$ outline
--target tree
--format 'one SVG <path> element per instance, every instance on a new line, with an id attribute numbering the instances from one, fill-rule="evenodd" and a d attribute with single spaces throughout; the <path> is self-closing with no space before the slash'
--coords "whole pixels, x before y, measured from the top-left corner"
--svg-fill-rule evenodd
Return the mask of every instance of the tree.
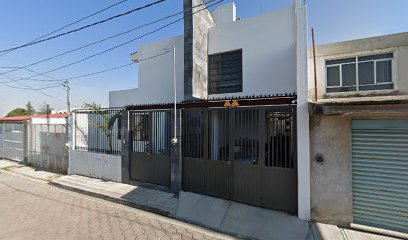
<path id="1" fill-rule="evenodd" d="M 51 114 L 51 113 L 53 109 L 49 104 L 43 103 L 45 104 L 41 105 L 39 111 L 36 113 L 41 114 Z"/>
<path id="2" fill-rule="evenodd" d="M 112 142 L 113 129 L 115 122 L 119 117 L 121 115 L 121 111 L 115 114 L 113 114 L 104 110 L 101 106 L 101 105 L 95 103 L 89 104 L 90 103 L 85 103 L 83 107 L 86 109 L 92 110 L 94 112 L 102 118 L 102 123 L 95 121 L 90 122 L 93 126 L 102 130 L 107 138 L 109 146 L 109 153 L 112 153 L 113 149 Z"/>
<path id="3" fill-rule="evenodd" d="M 6 117 L 11 117 L 22 116 L 27 115 L 26 109 L 20 108 L 16 108 L 14 109 L 7 114 Z"/>
<path id="4" fill-rule="evenodd" d="M 30 101 L 26 104 L 26 113 L 27 115 L 31 115 L 35 114 L 35 110 Z"/>

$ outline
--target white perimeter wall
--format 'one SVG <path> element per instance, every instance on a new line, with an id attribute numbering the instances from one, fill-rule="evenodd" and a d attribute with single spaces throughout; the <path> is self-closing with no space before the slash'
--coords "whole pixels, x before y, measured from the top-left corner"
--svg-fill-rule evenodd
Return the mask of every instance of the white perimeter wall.
<path id="1" fill-rule="evenodd" d="M 64 118 L 49 118 L 47 121 L 47 118 L 32 118 L 31 121 L 32 124 L 45 124 L 49 123 L 50 124 L 66 124 L 66 119 Z"/>
<path id="2" fill-rule="evenodd" d="M 292 92 L 296 91 L 296 45 L 295 22 L 295 16 L 294 7 L 277 10 L 260 16 L 242 20 L 218 23 L 217 25 L 209 30 L 209 54 L 225 52 L 240 49 L 243 51 L 243 93 L 223 94 L 210 95 L 214 97 L 223 96 L 234 96 L 266 94 Z"/>
<path id="3" fill-rule="evenodd" d="M 69 157 L 69 162 L 68 175 L 80 175 L 90 177 L 118 182 L 122 182 L 121 175 L 121 156 L 112 155 L 81 151 L 70 150 Z"/>
<path id="4" fill-rule="evenodd" d="M 144 61 L 139 62 L 137 66 L 139 70 L 138 77 L 138 88 L 126 90 L 113 91 L 109 92 L 109 107 L 118 107 L 135 104 L 154 103 L 165 103 L 174 102 L 173 85 L 173 53 L 172 51 L 166 54 Z M 180 101 L 184 99 L 184 35 L 180 35 L 172 38 L 167 39 L 141 46 L 139 52 L 139 58 L 143 59 L 160 54 L 166 51 L 164 48 L 170 48 L 174 45 L 176 48 L 176 68 L 177 90 L 177 101 Z M 135 87 L 136 85 L 136 75 L 135 77 Z"/>

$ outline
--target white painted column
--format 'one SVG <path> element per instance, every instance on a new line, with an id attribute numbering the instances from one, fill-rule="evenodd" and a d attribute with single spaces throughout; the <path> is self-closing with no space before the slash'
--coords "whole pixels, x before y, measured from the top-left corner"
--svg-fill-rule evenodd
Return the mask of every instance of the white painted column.
<path id="1" fill-rule="evenodd" d="M 305 220 L 310 220 L 310 156 L 309 133 L 308 93 L 307 72 L 307 8 L 302 4 L 303 0 L 294 0 L 295 4 L 296 32 L 297 64 L 297 142 L 298 162 L 297 166 L 298 170 L 298 218 Z"/>

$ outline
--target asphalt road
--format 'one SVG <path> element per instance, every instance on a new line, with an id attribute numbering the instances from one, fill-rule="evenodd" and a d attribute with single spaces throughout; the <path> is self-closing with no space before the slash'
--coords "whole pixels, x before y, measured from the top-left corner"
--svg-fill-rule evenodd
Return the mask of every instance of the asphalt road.
<path id="1" fill-rule="evenodd" d="M 0 240 L 27 239 L 33 240 L 42 239 L 124 239 L 215 239 L 219 236 L 205 229 L 200 228 L 171 219 L 117 204 L 90 197 L 51 186 L 43 182 L 35 181 L 22 176 L 0 171 Z"/>

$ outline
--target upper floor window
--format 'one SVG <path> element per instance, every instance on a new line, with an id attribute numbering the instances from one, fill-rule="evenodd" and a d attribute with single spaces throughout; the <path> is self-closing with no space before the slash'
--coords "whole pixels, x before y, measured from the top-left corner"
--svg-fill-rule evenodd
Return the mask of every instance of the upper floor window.
<path id="1" fill-rule="evenodd" d="M 361 91 L 378 90 L 393 89 L 394 86 L 392 80 L 392 65 L 393 53 L 385 53 L 387 54 L 382 54 L 333 60 L 326 61 L 327 81 L 326 86 L 326 92 L 329 93 L 340 92 Z"/>
<path id="2" fill-rule="evenodd" d="M 209 65 L 208 69 L 209 77 L 209 82 L 208 86 L 209 94 L 218 94 L 227 93 L 242 92 L 242 49 L 234 51 L 210 55 L 209 56 Z"/>

